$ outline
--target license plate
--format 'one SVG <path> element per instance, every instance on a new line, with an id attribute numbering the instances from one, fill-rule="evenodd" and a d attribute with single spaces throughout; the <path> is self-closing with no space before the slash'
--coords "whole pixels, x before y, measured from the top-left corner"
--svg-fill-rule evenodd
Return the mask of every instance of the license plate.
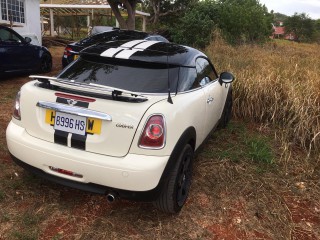
<path id="1" fill-rule="evenodd" d="M 87 120 L 86 122 L 86 117 L 78 116 L 70 114 L 58 112 L 56 112 L 54 125 L 54 129 L 77 134 L 81 135 L 85 135 L 86 126 Z"/>
<path id="2" fill-rule="evenodd" d="M 102 120 L 100 119 L 92 118 L 88 118 L 65 113 L 57 112 L 56 111 L 47 109 L 46 112 L 45 122 L 48 124 L 53 125 L 55 129 L 78 134 L 83 135 L 85 135 L 85 133 L 94 134 L 100 134 L 101 132 Z M 82 125 L 83 127 L 84 125 L 84 131 L 83 129 Z"/>

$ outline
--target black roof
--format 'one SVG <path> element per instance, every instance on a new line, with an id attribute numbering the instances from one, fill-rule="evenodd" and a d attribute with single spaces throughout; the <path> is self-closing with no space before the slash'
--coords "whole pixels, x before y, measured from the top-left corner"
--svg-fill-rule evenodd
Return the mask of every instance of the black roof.
<path id="1" fill-rule="evenodd" d="M 145 32 L 144 32 L 133 30 L 111 29 L 113 30 L 98 33 L 90 36 L 79 41 L 74 44 L 84 47 L 86 47 L 102 42 L 106 42 L 116 40 L 142 39 L 146 38 L 151 35 Z"/>
<path id="2" fill-rule="evenodd" d="M 195 59 L 200 56 L 206 57 L 203 53 L 193 48 L 176 44 L 157 41 L 137 40 L 130 41 L 126 40 L 127 41 L 115 41 L 104 43 L 100 43 L 86 48 L 80 52 L 80 56 L 92 55 L 99 58 L 120 59 L 127 59 L 137 61 L 147 62 L 154 63 L 161 63 L 173 65 L 195 67 Z"/>

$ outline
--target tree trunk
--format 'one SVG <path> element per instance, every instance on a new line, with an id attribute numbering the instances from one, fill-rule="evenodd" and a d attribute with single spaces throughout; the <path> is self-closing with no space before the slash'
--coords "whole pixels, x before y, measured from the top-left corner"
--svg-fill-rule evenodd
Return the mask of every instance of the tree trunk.
<path id="1" fill-rule="evenodd" d="M 154 6 L 153 8 L 154 12 L 154 19 L 153 23 L 156 24 L 157 24 L 159 20 L 160 10 L 160 2 L 158 1 Z"/>
<path id="2" fill-rule="evenodd" d="M 128 17 L 127 21 L 125 21 L 121 14 L 119 9 L 118 6 L 118 2 L 117 2 L 113 0 L 108 0 L 109 4 L 118 22 L 119 22 L 120 28 L 124 29 L 135 30 L 135 11 L 137 0 L 122 0 L 119 2 L 123 3 L 123 4 L 127 11 Z"/>
<path id="3" fill-rule="evenodd" d="M 119 10 L 118 5 L 115 1 L 111 0 L 108 1 L 112 11 L 114 14 L 118 22 L 119 22 L 120 28 L 126 29 L 127 28 L 126 23 L 125 21 L 121 15 L 121 14 Z"/>
<path id="4" fill-rule="evenodd" d="M 152 20 L 154 24 L 158 23 L 159 19 L 160 11 L 160 0 L 151 0 L 150 3 L 151 6 L 153 10 L 154 14 L 151 20 Z"/>
<path id="5" fill-rule="evenodd" d="M 126 22 L 127 24 L 127 29 L 130 30 L 135 30 L 135 14 L 136 2 L 137 4 L 136 0 L 132 1 L 126 0 L 124 2 L 124 4 L 127 10 L 128 18 Z"/>

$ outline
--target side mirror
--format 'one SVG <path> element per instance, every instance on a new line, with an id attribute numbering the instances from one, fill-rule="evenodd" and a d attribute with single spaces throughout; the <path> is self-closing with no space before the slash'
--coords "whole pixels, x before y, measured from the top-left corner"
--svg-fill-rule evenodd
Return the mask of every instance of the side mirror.
<path id="1" fill-rule="evenodd" d="M 25 37 L 24 39 L 26 44 L 30 44 L 32 40 L 30 37 Z"/>
<path id="2" fill-rule="evenodd" d="M 229 84 L 227 83 L 231 83 L 233 82 L 235 78 L 234 78 L 233 74 L 232 74 L 228 72 L 222 72 L 220 75 L 219 80 L 220 84 L 224 83 Z"/>

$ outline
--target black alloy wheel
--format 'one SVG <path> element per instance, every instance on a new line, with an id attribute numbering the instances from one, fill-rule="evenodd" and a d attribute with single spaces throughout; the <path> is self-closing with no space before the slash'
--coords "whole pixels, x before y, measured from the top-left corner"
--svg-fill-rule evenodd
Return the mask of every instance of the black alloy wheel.
<path id="1" fill-rule="evenodd" d="M 171 171 L 170 177 L 166 185 L 162 191 L 158 199 L 154 203 L 155 206 L 162 211 L 169 213 L 177 213 L 181 210 L 185 203 L 187 199 L 191 184 L 192 180 L 192 169 L 194 152 L 192 147 L 189 144 L 185 145 L 178 158 L 174 167 Z"/>
<path id="2" fill-rule="evenodd" d="M 187 198 L 191 183 L 192 172 L 191 165 L 192 160 L 193 156 L 193 151 L 189 151 L 191 150 L 189 148 L 182 157 L 180 165 L 180 168 L 178 172 L 177 179 L 177 197 L 176 195 L 178 207 L 182 207 L 183 206 Z"/>
<path id="3" fill-rule="evenodd" d="M 226 127 L 231 119 L 232 115 L 233 100 L 232 93 L 232 86 L 230 86 L 227 96 L 224 108 L 220 119 L 218 127 L 219 129 L 224 128 Z"/>
<path id="4" fill-rule="evenodd" d="M 52 67 L 52 57 L 48 54 L 44 54 L 41 59 L 40 72 L 43 73 L 47 73 L 51 71 Z"/>

